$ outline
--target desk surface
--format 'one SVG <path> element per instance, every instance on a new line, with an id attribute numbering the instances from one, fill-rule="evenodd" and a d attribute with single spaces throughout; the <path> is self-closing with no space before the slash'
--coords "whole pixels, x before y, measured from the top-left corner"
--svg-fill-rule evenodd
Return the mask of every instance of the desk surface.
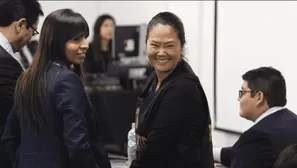
<path id="1" fill-rule="evenodd" d="M 126 164 L 126 160 L 118 160 L 114 159 L 116 160 L 111 160 L 111 162 L 112 168 L 128 168 L 130 167 Z M 219 166 L 215 166 L 215 168 L 228 168 L 222 165 L 217 165 Z"/>
<path id="2" fill-rule="evenodd" d="M 112 160 L 110 161 L 111 163 L 112 168 L 130 168 L 128 167 L 130 166 L 126 165 L 126 161 L 124 160 Z"/>

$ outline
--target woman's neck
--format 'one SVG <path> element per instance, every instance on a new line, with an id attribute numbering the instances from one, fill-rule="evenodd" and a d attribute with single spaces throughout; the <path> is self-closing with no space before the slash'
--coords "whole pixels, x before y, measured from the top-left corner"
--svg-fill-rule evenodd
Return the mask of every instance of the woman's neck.
<path id="1" fill-rule="evenodd" d="M 108 51 L 109 49 L 109 41 L 107 40 L 101 40 L 101 50 L 104 51 Z"/>
<path id="2" fill-rule="evenodd" d="M 162 81 L 173 71 L 169 72 L 157 72 L 156 70 L 157 81 L 156 90 L 154 91 L 156 91 L 160 88 Z"/>

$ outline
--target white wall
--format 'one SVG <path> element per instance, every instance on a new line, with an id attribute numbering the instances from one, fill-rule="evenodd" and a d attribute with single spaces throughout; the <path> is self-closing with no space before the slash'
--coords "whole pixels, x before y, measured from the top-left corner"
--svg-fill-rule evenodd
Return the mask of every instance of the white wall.
<path id="1" fill-rule="evenodd" d="M 183 22 L 185 29 L 186 38 L 186 42 L 187 42 L 185 47 L 186 51 L 186 58 L 187 58 L 195 73 L 198 75 L 200 74 L 201 70 L 199 65 L 200 59 L 199 55 L 201 55 L 201 51 L 198 47 L 202 41 L 199 37 L 199 33 L 201 32 L 201 25 L 199 24 L 201 8 L 199 2 L 195 1 L 168 1 L 166 10 L 174 13 L 180 17 Z"/>
<path id="2" fill-rule="evenodd" d="M 64 8 L 68 8 L 73 9 L 73 10 L 82 14 L 88 23 L 90 27 L 90 37 L 92 37 L 92 28 L 97 17 L 99 2 L 99 1 L 54 1 L 39 1 L 41 5 L 44 12 L 44 17 L 41 17 L 39 21 L 38 29 L 40 32 L 42 25 L 42 24 L 46 16 L 55 10 Z M 39 36 L 35 37 L 38 38 L 38 37 Z"/>
<path id="3" fill-rule="evenodd" d="M 218 6 L 219 10 L 218 29 L 217 72 L 217 111 L 218 117 L 217 124 L 222 128 L 239 132 L 243 132 L 254 124 L 242 118 L 238 117 L 239 109 L 239 104 L 236 100 L 238 96 L 238 91 L 242 82 L 241 75 L 247 71 L 262 66 L 271 66 L 281 71 L 286 80 L 287 98 L 287 103 L 286 107 L 296 113 L 297 109 L 296 98 L 297 100 L 296 89 L 297 81 L 296 74 L 297 68 L 295 62 L 296 50 L 297 26 L 296 22 L 291 21 L 296 19 L 297 15 L 296 9 L 297 5 L 296 1 L 281 2 L 283 1 L 267 2 L 255 2 L 251 1 L 237 2 L 220 1 Z M 230 62 L 236 62 L 231 65 Z M 226 94 L 229 97 L 226 99 Z"/>
<path id="4" fill-rule="evenodd" d="M 213 77 L 214 69 L 214 40 L 214 1 L 199 1 L 201 11 L 200 13 L 201 15 L 199 20 L 199 24 L 201 25 L 199 36 L 198 38 L 202 41 L 199 46 L 199 48 L 201 55 L 199 55 L 200 59 L 199 65 L 201 70 L 199 75 L 207 96 L 209 103 L 210 110 L 212 115 L 212 120 L 214 124 L 214 75 Z M 231 134 L 224 132 L 213 130 L 213 141 L 215 146 L 227 146 L 231 145 L 235 143 L 239 136 L 237 135 Z"/>
<path id="5" fill-rule="evenodd" d="M 162 11 L 171 11 L 178 15 L 182 20 L 185 27 L 187 44 L 186 45 L 186 56 L 195 73 L 199 76 L 205 90 L 208 99 L 212 117 L 213 119 L 213 56 L 214 14 L 214 2 L 210 1 L 82 1 L 40 1 L 41 4 L 46 15 L 47 15 L 54 10 L 62 8 L 71 8 L 76 11 L 81 13 L 85 18 L 89 24 L 91 31 L 98 15 L 105 13 L 108 13 L 115 17 L 117 24 L 123 25 L 147 23 L 153 16 Z M 237 140 L 238 136 L 217 131 L 213 131 L 213 137 L 214 145 L 219 146 L 232 145 Z M 44 17 L 40 21 L 39 30 L 40 30 Z M 90 36 L 92 38 L 92 30 Z"/>
<path id="6" fill-rule="evenodd" d="M 120 25 L 126 25 L 135 24 L 148 23 L 153 16 L 160 11 L 166 10 L 167 2 L 163 1 L 98 1 L 98 10 L 99 14 L 107 13 L 112 15 L 115 19 L 117 24 Z"/>

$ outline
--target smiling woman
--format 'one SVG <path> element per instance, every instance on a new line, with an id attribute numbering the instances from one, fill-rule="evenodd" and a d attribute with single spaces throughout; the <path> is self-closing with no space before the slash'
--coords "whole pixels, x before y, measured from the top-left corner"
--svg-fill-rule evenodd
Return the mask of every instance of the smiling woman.
<path id="1" fill-rule="evenodd" d="M 198 78 L 194 73 L 189 65 L 183 58 L 183 48 L 185 44 L 185 35 L 183 23 L 175 14 L 168 12 L 161 12 L 152 18 L 148 25 L 146 38 L 148 58 L 155 71 L 148 78 L 145 86 L 138 100 L 137 113 L 139 113 L 138 118 L 138 123 L 136 131 L 138 153 L 136 158 L 131 164 L 131 168 L 149 168 L 153 167 L 172 168 L 190 167 L 213 168 L 214 166 L 213 162 L 210 117 L 207 100 L 203 89 Z"/>
<path id="2" fill-rule="evenodd" d="M 88 49 L 88 43 L 85 36 L 83 36 L 83 37 L 72 40 L 69 40 L 66 44 L 66 56 L 69 61 L 74 64 L 81 64 L 83 63 L 86 56 L 86 53 Z"/>
<path id="3" fill-rule="evenodd" d="M 166 25 L 159 24 L 154 26 L 154 28 L 150 31 L 150 35 L 147 42 L 148 48 L 148 56 L 151 63 L 158 72 L 156 73 L 167 73 L 172 71 L 181 59 L 181 50 L 182 48 L 181 43 L 178 39 L 177 35 L 173 27 Z"/>
<path id="4" fill-rule="evenodd" d="M 40 167 L 55 168 L 79 168 L 83 167 L 94 168 L 98 167 L 111 168 L 110 163 L 101 141 L 94 115 L 92 111 L 81 80 L 81 68 L 88 46 L 86 39 L 89 34 L 89 29 L 86 21 L 80 14 L 68 9 L 62 9 L 53 12 L 46 17 L 40 35 L 39 45 L 33 62 L 25 72 L 20 77 L 16 87 L 15 96 L 15 103 L 13 108 L 8 117 L 2 140 L 6 141 L 21 142 L 11 146 L 19 148 L 19 157 L 21 158 L 17 159 L 19 167 L 25 167 L 36 168 Z"/>

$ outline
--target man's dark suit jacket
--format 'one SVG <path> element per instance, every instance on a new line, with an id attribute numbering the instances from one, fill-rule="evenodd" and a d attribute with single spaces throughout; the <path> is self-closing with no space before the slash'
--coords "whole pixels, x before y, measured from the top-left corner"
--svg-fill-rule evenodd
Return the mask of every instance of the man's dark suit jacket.
<path id="1" fill-rule="evenodd" d="M 29 130 L 27 126 L 20 124 L 17 113 L 17 107 L 14 105 L 12 110 L 9 114 L 3 135 L 1 140 L 8 142 L 6 146 L 8 151 L 12 151 L 16 145 L 19 147 L 16 162 L 17 168 L 97 168 L 97 164 L 101 168 L 110 168 L 111 166 L 106 152 L 101 141 L 101 137 L 97 125 L 94 114 L 91 109 L 86 93 L 85 93 L 82 81 L 77 74 L 60 64 L 52 64 L 49 69 L 46 76 L 46 94 L 44 98 L 44 109 L 43 113 L 46 125 L 42 126 L 37 136 Z M 21 140 L 19 144 L 13 144 L 10 142 L 17 142 L 17 139 Z"/>
<path id="2" fill-rule="evenodd" d="M 21 74 L 23 70 L 21 66 L 5 49 L 0 46 L 0 137 L 2 134 L 4 129 L 4 125 L 6 121 L 8 115 L 14 103 L 13 97 L 14 93 L 14 89 L 18 78 Z M 3 146 L 0 146 L 0 167 L 3 168 L 11 168 L 11 164 L 8 159 L 6 155 L 5 157 Z"/>
<path id="3" fill-rule="evenodd" d="M 290 145 L 297 143 L 297 116 L 292 112 L 285 108 L 274 113 L 264 118 L 257 123 L 241 135 L 238 141 L 232 147 L 228 148 L 223 148 L 221 152 L 221 163 L 226 166 L 233 168 L 271 168 L 279 154 L 284 148 Z"/>

